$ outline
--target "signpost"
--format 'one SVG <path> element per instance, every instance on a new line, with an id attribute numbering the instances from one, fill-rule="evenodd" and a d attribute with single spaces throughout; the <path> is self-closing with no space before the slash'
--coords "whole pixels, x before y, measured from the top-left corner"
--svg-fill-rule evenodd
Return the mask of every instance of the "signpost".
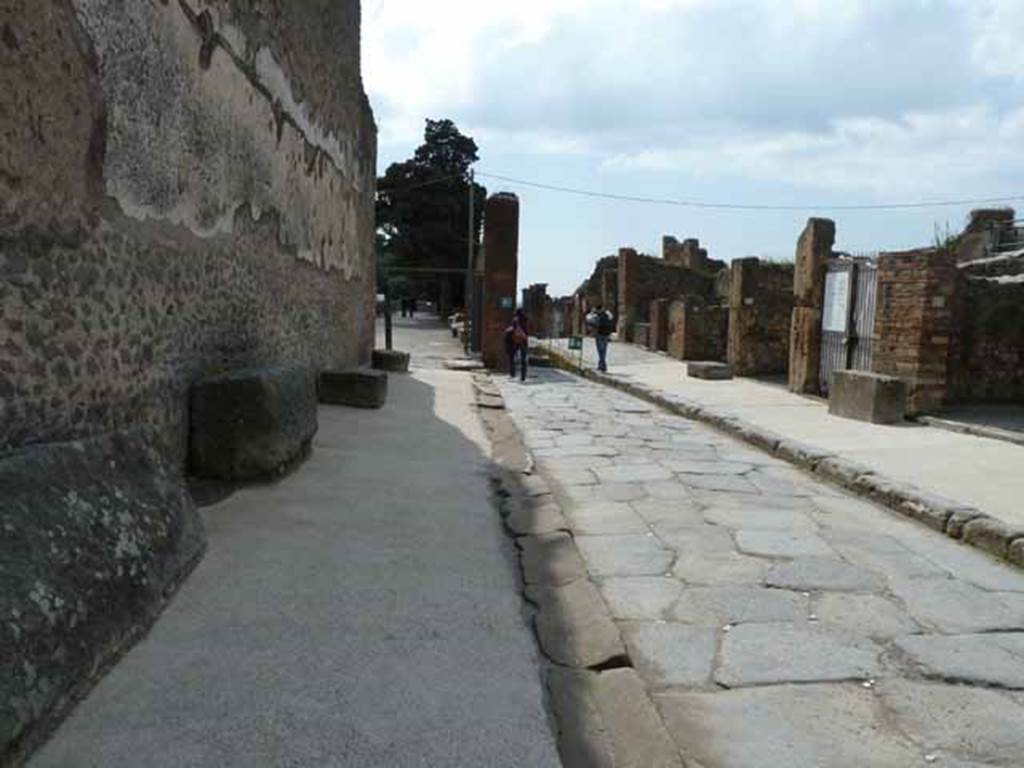
<path id="1" fill-rule="evenodd" d="M 832 332 L 847 333 L 849 327 L 850 273 L 846 271 L 836 271 L 827 273 L 825 287 L 823 321 L 823 330 Z"/>
<path id="2" fill-rule="evenodd" d="M 583 338 L 579 336 L 570 336 L 568 340 L 568 348 L 570 352 L 578 352 L 578 367 L 582 372 L 583 366 Z"/>

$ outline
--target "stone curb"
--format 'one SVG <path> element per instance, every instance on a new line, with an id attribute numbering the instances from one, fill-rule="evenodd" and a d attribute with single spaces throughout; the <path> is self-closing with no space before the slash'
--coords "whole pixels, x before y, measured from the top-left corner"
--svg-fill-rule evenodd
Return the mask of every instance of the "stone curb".
<path id="1" fill-rule="evenodd" d="M 1013 528 L 968 505 L 924 491 L 912 485 L 879 474 L 862 464 L 797 441 L 789 439 L 728 414 L 713 411 L 686 398 L 664 394 L 649 387 L 586 368 L 582 369 L 559 351 L 552 350 L 551 358 L 555 366 L 584 378 L 625 392 L 678 415 L 708 424 L 810 472 L 829 482 L 882 505 L 1017 566 L 1024 567 L 1024 529 Z"/>

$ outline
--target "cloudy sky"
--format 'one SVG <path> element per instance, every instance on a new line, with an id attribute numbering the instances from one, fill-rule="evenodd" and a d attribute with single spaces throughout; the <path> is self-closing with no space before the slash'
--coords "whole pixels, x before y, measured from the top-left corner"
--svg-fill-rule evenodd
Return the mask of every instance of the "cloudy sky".
<path id="1" fill-rule="evenodd" d="M 831 211 L 831 206 L 1024 196 L 1024 0 L 430 0 L 363 0 L 363 70 L 380 131 L 380 169 L 407 157 L 421 140 L 424 118 L 450 118 L 481 147 L 478 171 L 548 184 L 634 196 L 727 203 L 814 206 L 802 211 L 734 211 L 591 199 L 482 178 L 490 193 L 506 189 L 521 195 L 520 285 L 548 281 L 552 294 L 570 293 L 589 272 L 595 260 L 625 245 L 659 254 L 661 234 L 700 238 L 713 257 L 727 260 L 747 255 L 789 260 L 806 217 L 819 214 L 837 219 L 839 248 L 861 252 L 917 246 L 933 241 L 936 226 L 958 230 L 970 206 L 886 211 Z"/>

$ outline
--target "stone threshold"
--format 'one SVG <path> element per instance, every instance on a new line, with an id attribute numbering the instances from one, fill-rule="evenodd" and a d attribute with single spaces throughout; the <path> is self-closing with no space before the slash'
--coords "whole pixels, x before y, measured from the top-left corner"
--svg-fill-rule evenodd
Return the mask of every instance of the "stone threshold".
<path id="1" fill-rule="evenodd" d="M 920 522 L 950 537 L 985 551 L 1024 569 L 1024 530 L 1012 527 L 969 505 L 925 491 L 911 484 L 888 477 L 858 462 L 846 459 L 834 453 L 778 434 L 732 415 L 716 411 L 692 399 L 665 393 L 659 389 L 584 367 L 558 349 L 550 349 L 549 354 L 555 366 L 584 378 L 625 392 L 674 414 L 705 423 L 778 457 L 833 484 Z"/>

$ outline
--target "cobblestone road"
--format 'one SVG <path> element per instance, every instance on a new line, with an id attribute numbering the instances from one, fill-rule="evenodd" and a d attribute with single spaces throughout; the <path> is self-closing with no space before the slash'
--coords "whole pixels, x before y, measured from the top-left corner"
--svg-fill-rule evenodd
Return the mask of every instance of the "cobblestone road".
<path id="1" fill-rule="evenodd" d="M 506 406 L 543 474 L 553 484 L 591 579 L 597 584 L 624 639 L 631 660 L 683 756 L 705 768 L 936 766 L 1024 766 L 1024 574 L 913 522 L 823 484 L 784 463 L 702 425 L 663 412 L 639 400 L 555 370 L 541 370 L 527 383 L 499 382 Z"/>

